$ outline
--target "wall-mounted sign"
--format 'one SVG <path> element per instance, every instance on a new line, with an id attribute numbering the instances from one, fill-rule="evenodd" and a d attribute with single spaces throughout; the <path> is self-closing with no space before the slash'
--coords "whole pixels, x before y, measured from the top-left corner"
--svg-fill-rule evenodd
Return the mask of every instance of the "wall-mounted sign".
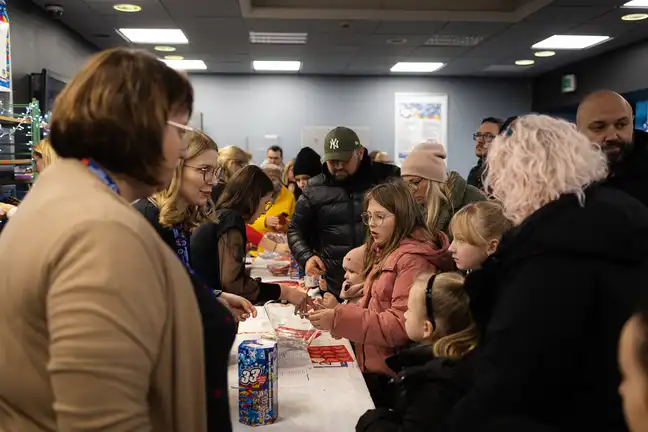
<path id="1" fill-rule="evenodd" d="M 576 91 L 576 78 L 574 74 L 567 74 L 569 75 L 564 75 L 561 80 L 561 89 L 562 93 L 568 93 Z"/>

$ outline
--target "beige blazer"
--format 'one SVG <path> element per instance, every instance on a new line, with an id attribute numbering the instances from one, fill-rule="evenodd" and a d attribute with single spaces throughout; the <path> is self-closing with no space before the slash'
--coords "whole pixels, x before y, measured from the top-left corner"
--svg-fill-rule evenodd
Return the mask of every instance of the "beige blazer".
<path id="1" fill-rule="evenodd" d="M 145 431 L 204 432 L 206 425 L 202 331 L 199 312 L 190 281 L 181 263 L 141 215 L 78 161 L 64 159 L 47 168 L 0 236 L 0 432 L 83 431 Z"/>

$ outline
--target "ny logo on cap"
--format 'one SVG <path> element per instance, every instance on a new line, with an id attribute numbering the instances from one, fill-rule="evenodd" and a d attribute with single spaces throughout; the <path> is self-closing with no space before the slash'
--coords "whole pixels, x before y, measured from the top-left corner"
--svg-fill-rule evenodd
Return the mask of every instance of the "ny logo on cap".
<path id="1" fill-rule="evenodd" d="M 330 145 L 329 149 L 332 150 L 339 149 L 339 140 L 336 138 L 332 138 L 330 141 Z"/>

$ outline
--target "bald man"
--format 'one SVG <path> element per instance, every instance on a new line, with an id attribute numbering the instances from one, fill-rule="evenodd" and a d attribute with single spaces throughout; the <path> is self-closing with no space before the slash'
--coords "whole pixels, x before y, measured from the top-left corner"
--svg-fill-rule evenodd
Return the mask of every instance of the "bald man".
<path id="1" fill-rule="evenodd" d="M 610 186 L 624 191 L 648 206 L 648 136 L 645 132 L 633 129 L 633 113 L 631 105 L 620 94 L 607 90 L 602 90 L 591 94 L 584 99 L 578 108 L 577 117 L 577 123 L 579 130 L 594 142 L 599 145 L 606 155 L 609 163 L 610 175 L 606 183 Z"/>

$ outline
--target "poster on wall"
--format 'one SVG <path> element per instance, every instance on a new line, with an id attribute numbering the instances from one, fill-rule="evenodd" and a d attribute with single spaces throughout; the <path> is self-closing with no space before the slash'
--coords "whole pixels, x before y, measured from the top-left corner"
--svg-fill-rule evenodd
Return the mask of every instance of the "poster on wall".
<path id="1" fill-rule="evenodd" d="M 399 166 L 414 146 L 428 140 L 440 143 L 447 149 L 447 133 L 448 99 L 447 95 L 443 94 L 419 93 L 395 93 L 395 148 L 396 162 Z"/>
<path id="2" fill-rule="evenodd" d="M 4 0 L 0 0 L 0 91 L 9 92 L 11 91 L 11 75 L 10 44 L 9 23 L 8 14 L 6 8 L 6 3 Z"/>

